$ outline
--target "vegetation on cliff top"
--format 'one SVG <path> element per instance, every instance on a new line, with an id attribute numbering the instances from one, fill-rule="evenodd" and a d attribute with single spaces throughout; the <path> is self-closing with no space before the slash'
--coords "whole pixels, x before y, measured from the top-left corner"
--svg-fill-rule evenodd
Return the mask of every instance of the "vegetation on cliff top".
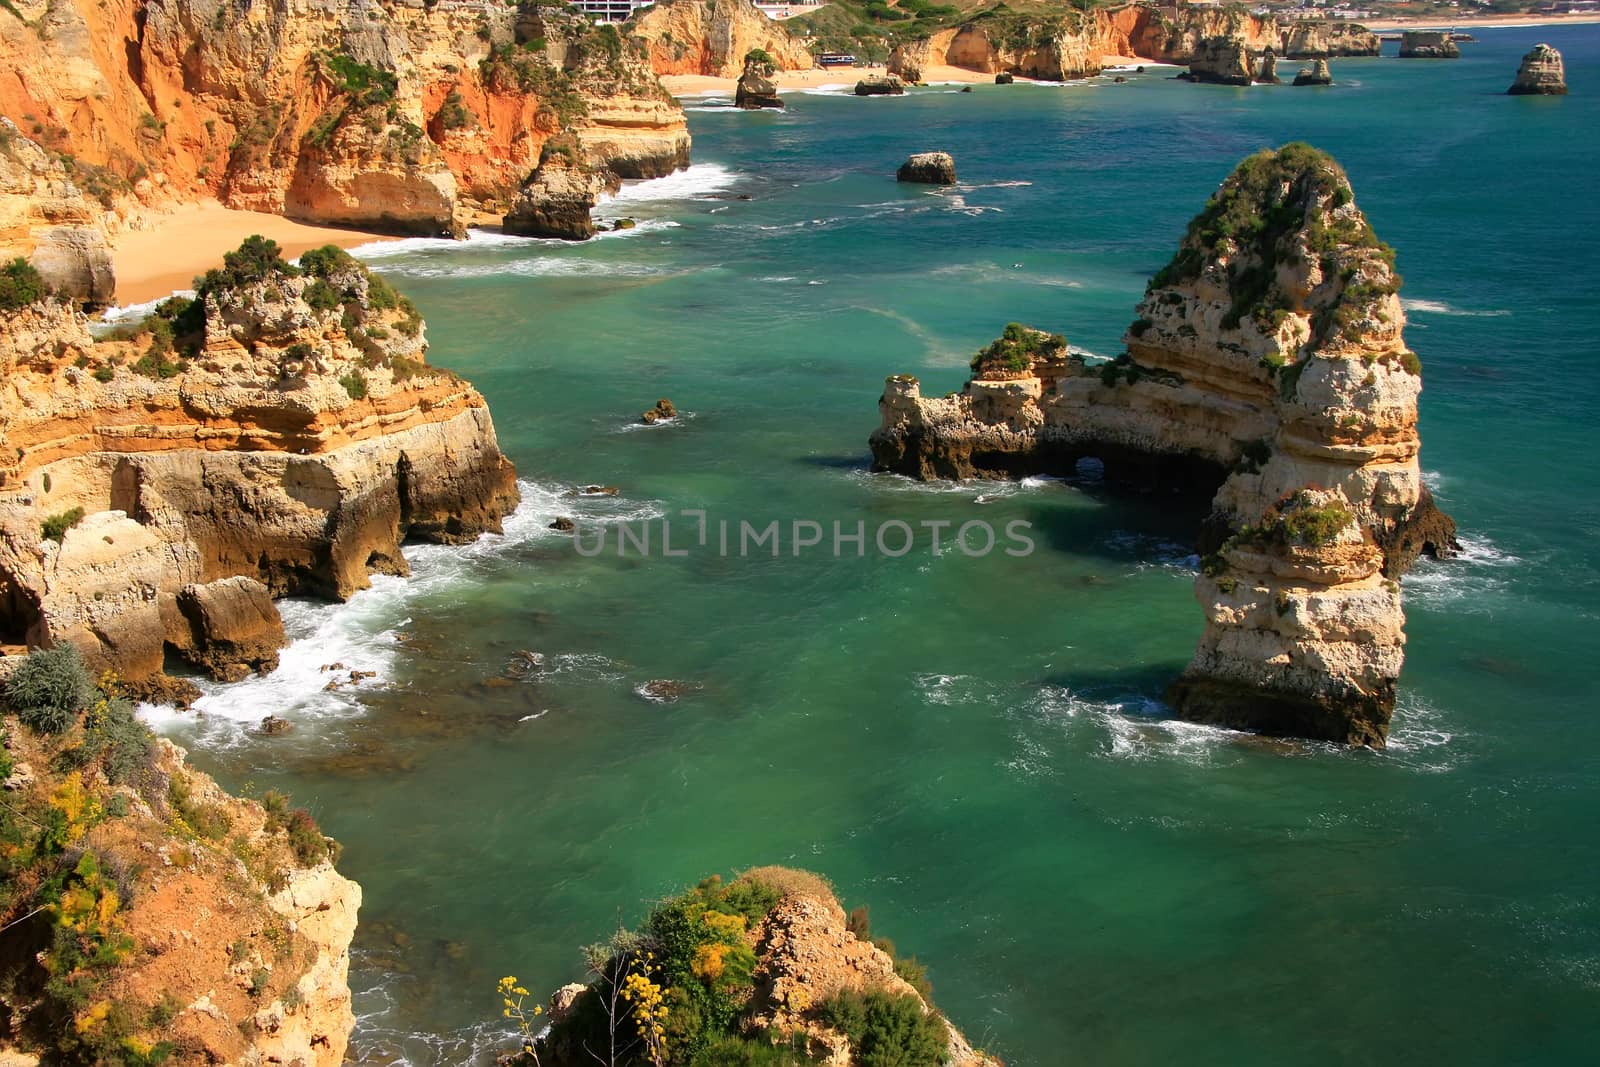
<path id="1" fill-rule="evenodd" d="M 1380 241 L 1354 203 L 1347 176 L 1329 154 L 1299 142 L 1256 153 L 1239 164 L 1190 224 L 1175 257 L 1151 278 L 1147 293 L 1196 280 L 1208 265 L 1225 260 L 1232 302 L 1221 324 L 1231 330 L 1248 316 L 1263 330 L 1275 329 L 1290 311 L 1305 311 L 1278 284 L 1278 265 L 1298 262 L 1304 256 L 1318 258 L 1324 276 L 1338 275 L 1342 283 L 1323 306 L 1315 309 L 1315 337 L 1320 340 L 1362 318 L 1373 301 L 1399 290 L 1400 279 L 1393 271 L 1394 251 Z"/>
<path id="2" fill-rule="evenodd" d="M 1066 353 L 1066 339 L 1058 334 L 1051 334 L 1013 322 L 1006 326 L 1001 336 L 975 355 L 969 364 L 976 377 L 1005 376 L 1026 372 L 1031 369 L 1035 361 L 1058 358 Z"/>
<path id="3" fill-rule="evenodd" d="M 18 257 L 0 266 L 0 311 L 7 312 L 15 311 L 43 300 L 51 294 L 40 273 L 25 259 Z"/>
<path id="4" fill-rule="evenodd" d="M 134 914 L 160 881 L 208 870 L 247 898 L 283 884 L 291 864 L 312 865 L 329 856 L 331 846 L 304 809 L 290 811 L 283 797 L 276 823 L 271 805 L 260 831 L 237 824 L 224 805 L 196 795 L 187 774 L 167 760 L 112 674 L 93 680 L 76 648 L 68 645 L 30 653 L 14 670 L 4 687 L 6 714 L 0 721 L 0 779 L 8 782 L 0 814 L 0 990 L 10 1022 L 9 1037 L 53 1063 L 146 1067 L 190 1051 L 170 1027 L 181 1006 L 172 989 L 130 988 L 126 975 L 169 947 L 140 943 Z M 292 961 L 294 935 L 285 927 L 265 931 L 282 946 L 273 961 Z M 287 990 L 298 972 L 263 978 L 262 993 Z M 239 863 L 255 882 L 238 882 Z M 217 983 L 222 973 L 195 981 Z"/>
<path id="5" fill-rule="evenodd" d="M 502 1013 L 522 1029 L 524 1045 L 512 1062 L 543 1067 L 596 1062 L 613 1067 L 650 1064 L 654 1067 L 796 1067 L 814 1062 L 803 1035 L 754 1029 L 750 1019 L 758 998 L 757 930 L 783 899 L 796 894 L 832 903 L 833 893 L 824 880 L 807 872 L 771 867 L 749 871 L 727 884 L 715 875 L 688 891 L 657 903 L 638 930 L 620 930 L 607 941 L 584 949 L 590 981 L 575 1001 L 563 1006 L 542 1036 L 544 1008 L 527 1004 L 530 993 L 511 975 L 501 981 Z M 805 1013 L 810 1023 L 849 1036 L 854 1062 L 862 1067 L 934 1067 L 945 1062 L 949 1036 L 941 1016 L 926 1012 L 916 996 L 880 989 L 839 992 Z M 915 960 L 896 960 L 895 971 L 926 997 L 929 990 L 925 973 Z M 859 940 L 872 939 L 865 908 L 850 914 L 849 929 Z M 893 957 L 893 944 L 880 938 L 873 943 Z"/>

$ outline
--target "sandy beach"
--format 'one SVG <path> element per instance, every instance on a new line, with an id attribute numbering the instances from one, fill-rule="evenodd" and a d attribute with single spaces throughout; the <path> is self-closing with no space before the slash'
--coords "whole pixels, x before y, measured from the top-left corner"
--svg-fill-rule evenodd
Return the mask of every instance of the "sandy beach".
<path id="1" fill-rule="evenodd" d="M 153 228 L 122 233 L 113 249 L 117 302 L 126 305 L 164 297 L 174 291 L 191 288 L 193 277 L 221 263 L 223 254 L 236 248 L 244 238 L 256 233 L 277 241 L 289 259 L 309 249 L 331 243 L 344 247 L 396 239 L 391 235 L 304 224 L 275 215 L 230 209 L 214 201 L 186 206 L 156 220 Z"/>
<path id="2" fill-rule="evenodd" d="M 1372 30 L 1395 30 L 1440 28 L 1466 31 L 1476 28 L 1516 28 L 1542 26 L 1578 25 L 1600 23 L 1600 15 L 1588 14 L 1570 15 L 1546 15 L 1466 16 L 1443 19 L 1428 18 L 1360 20 L 1360 24 Z"/>
<path id="3" fill-rule="evenodd" d="M 856 82 L 868 77 L 887 75 L 887 67 L 879 66 L 819 68 L 778 72 L 774 78 L 779 91 L 829 87 L 853 87 Z M 677 97 L 716 94 L 732 95 L 736 92 L 737 79 L 695 75 L 664 75 L 660 79 L 664 86 Z M 923 73 L 925 83 L 992 84 L 995 75 L 956 67 L 939 65 L 926 68 Z M 1108 56 L 1102 58 L 1106 67 L 1139 65 L 1152 62 L 1134 57 Z"/>

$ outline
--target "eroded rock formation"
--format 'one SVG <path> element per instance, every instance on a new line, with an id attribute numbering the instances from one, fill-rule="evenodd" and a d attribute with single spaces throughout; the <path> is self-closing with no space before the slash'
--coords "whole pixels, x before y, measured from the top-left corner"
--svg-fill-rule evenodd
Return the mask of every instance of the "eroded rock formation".
<path id="1" fill-rule="evenodd" d="M 1198 82 L 1242 86 L 1249 86 L 1256 78 L 1257 65 L 1247 44 L 1238 39 L 1227 37 L 1214 37 L 1201 42 L 1185 74 L 1178 75 L 1181 79 Z"/>
<path id="2" fill-rule="evenodd" d="M 914 377 L 891 377 L 880 402 L 882 425 L 871 437 L 876 468 L 920 477 L 1005 477 L 1040 471 L 1070 471 L 1082 456 L 1102 459 L 1108 479 L 1219 485 L 1199 540 L 1204 561 L 1195 587 L 1207 621 L 1195 658 L 1168 696 L 1184 717 L 1268 732 L 1382 746 L 1404 653 L 1399 578 L 1420 553 L 1450 554 L 1454 528 L 1421 483 L 1416 425 L 1421 363 L 1405 346 L 1392 252 L 1378 240 L 1356 205 L 1345 175 L 1329 157 L 1305 145 L 1292 145 L 1246 159 L 1193 221 L 1175 259 L 1152 279 L 1119 359 L 1092 367 L 1056 337 L 1014 325 L 974 362 L 974 376 L 961 393 L 943 399 L 923 398 Z"/>
<path id="3" fill-rule="evenodd" d="M 1567 91 L 1564 75 L 1564 63 L 1560 52 L 1548 45 L 1541 43 L 1523 57 L 1514 82 L 1508 91 L 1508 95 L 1565 95 Z"/>
<path id="4" fill-rule="evenodd" d="M 107 304 L 114 295 L 114 275 L 106 236 L 109 207 L 84 192 L 66 161 L 25 136 L 11 120 L 0 117 L 0 260 L 19 255 L 28 259 L 55 291 L 82 304 Z"/>
<path id="5" fill-rule="evenodd" d="M 205 280 L 196 303 L 169 305 L 128 341 L 92 339 L 82 314 L 62 303 L 40 302 L 7 316 L 0 331 L 0 425 L 9 449 L 0 459 L 0 639 L 18 645 L 76 644 L 95 668 L 112 667 L 134 684 L 160 686 L 163 654 L 169 648 L 222 678 L 269 666 L 282 626 L 257 591 L 343 598 L 368 584 L 370 572 L 406 573 L 400 542 L 408 536 L 455 544 L 494 530 L 518 499 L 513 470 L 500 452 L 484 400 L 469 384 L 426 363 L 425 325 L 410 303 L 337 248 L 307 254 L 305 272 L 288 269 L 270 243 L 254 239 Z"/>
<path id="6" fill-rule="evenodd" d="M 133 0 L 108 6 L 83 0 L 17 0 L 23 18 L 0 17 L 0 114 L 30 117 L 48 153 L 66 159 L 123 215 L 213 196 L 229 206 L 399 232 L 452 234 L 481 213 L 502 213 L 553 136 L 575 137 L 591 164 L 626 177 L 653 177 L 686 165 L 690 141 L 682 112 L 650 70 L 645 44 L 589 22 L 575 9 L 471 0 L 429 5 L 386 0 L 350 5 L 323 0 L 239 8 L 227 0 Z"/>
<path id="7" fill-rule="evenodd" d="M 618 187 L 618 180 L 610 172 L 592 167 L 571 146 L 553 143 L 546 148 L 545 158 L 522 187 L 503 220 L 504 231 L 519 235 L 584 241 L 598 232 L 591 213 L 601 194 Z"/>
<path id="8" fill-rule="evenodd" d="M 785 107 L 771 78 L 775 72 L 770 58 L 763 53 L 753 52 L 746 58 L 744 68 L 736 86 L 735 105 L 742 109 L 753 110 Z"/>
<path id="9" fill-rule="evenodd" d="M 900 77 L 891 74 L 884 76 L 873 76 L 859 80 L 854 87 L 854 96 L 903 95 L 905 91 L 905 84 Z"/>
<path id="10" fill-rule="evenodd" d="M 1258 74 L 1260 57 L 1270 48 L 1278 58 L 1300 59 L 1345 55 L 1378 55 L 1379 39 L 1363 27 L 1335 20 L 1282 23 L 1270 16 L 1252 15 L 1239 8 L 1178 8 L 1174 14 L 1146 4 L 1066 12 L 1058 16 L 1020 15 L 997 10 L 979 14 L 962 25 L 898 45 L 889 58 L 890 72 L 946 65 L 987 73 L 1005 73 L 1052 81 L 1098 76 L 1106 55 L 1129 56 L 1186 66 L 1217 67 L 1234 50 L 1243 53 L 1237 64 L 1248 82 Z"/>
<path id="11" fill-rule="evenodd" d="M 1314 62 L 1311 67 L 1300 69 L 1293 81 L 1293 85 L 1298 86 L 1314 85 L 1321 86 L 1332 85 L 1333 81 L 1328 62 L 1319 59 Z"/>
<path id="12" fill-rule="evenodd" d="M 750 51 L 762 50 L 777 70 L 811 69 L 814 59 L 803 43 L 793 38 L 780 22 L 774 22 L 747 0 L 661 0 L 637 13 L 625 24 L 625 31 L 647 43 L 649 63 L 657 74 L 688 74 L 732 78 L 740 77 Z"/>
<path id="13" fill-rule="evenodd" d="M 943 185 L 954 185 L 957 180 L 955 165 L 952 157 L 947 152 L 927 152 L 914 154 L 897 170 L 897 181 L 904 182 Z"/>
<path id="14" fill-rule="evenodd" d="M 1402 36 L 1399 52 L 1399 58 L 1431 58 L 1452 59 L 1461 57 L 1460 49 L 1450 33 L 1442 31 L 1405 31 Z"/>

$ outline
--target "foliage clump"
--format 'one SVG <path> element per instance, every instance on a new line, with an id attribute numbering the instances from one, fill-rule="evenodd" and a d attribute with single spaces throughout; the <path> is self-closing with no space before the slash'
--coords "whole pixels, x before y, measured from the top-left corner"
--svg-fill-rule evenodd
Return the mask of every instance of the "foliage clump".
<path id="1" fill-rule="evenodd" d="M 1067 345 L 1063 336 L 1029 328 L 1014 322 L 1006 326 L 1001 336 L 973 357 L 969 366 L 979 376 L 999 373 L 1010 374 L 1023 373 L 1031 369 L 1035 361 L 1059 358 L 1065 351 Z"/>
<path id="2" fill-rule="evenodd" d="M 819 1016 L 823 1023 L 849 1037 L 854 1061 L 860 1067 L 936 1067 L 946 1062 L 949 1036 L 947 1026 L 937 1014 L 926 1011 L 918 998 L 909 994 L 891 994 L 878 989 L 864 992 L 842 991 L 821 1005 Z"/>
<path id="3" fill-rule="evenodd" d="M 0 267 L 0 311 L 11 312 L 39 302 L 50 296 L 50 291 L 39 272 L 23 257 L 15 257 Z"/>
<path id="4" fill-rule="evenodd" d="M 16 668 L 5 688 L 6 702 L 23 723 L 38 733 L 60 734 L 72 725 L 78 713 L 88 706 L 95 694 L 94 684 L 78 650 L 73 646 L 65 644 L 54 648 L 32 651 Z"/>
<path id="5" fill-rule="evenodd" d="M 1244 527 L 1231 539 L 1231 543 L 1259 547 L 1297 547 L 1318 548 L 1333 542 L 1355 519 L 1355 515 L 1337 499 L 1321 503 L 1308 491 L 1301 490 L 1290 494 L 1265 512 L 1259 525 Z"/>

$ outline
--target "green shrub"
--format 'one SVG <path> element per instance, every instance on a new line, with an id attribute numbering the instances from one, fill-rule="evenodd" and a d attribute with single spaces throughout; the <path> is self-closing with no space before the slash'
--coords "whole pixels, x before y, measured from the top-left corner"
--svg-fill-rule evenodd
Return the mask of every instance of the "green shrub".
<path id="1" fill-rule="evenodd" d="M 49 517 L 41 525 L 41 532 L 43 537 L 58 543 L 62 543 L 66 531 L 79 523 L 85 517 L 85 510 L 80 506 L 76 506 L 70 509 Z"/>
<path id="2" fill-rule="evenodd" d="M 1420 376 L 1422 368 L 1420 359 L 1415 352 L 1407 350 L 1400 355 L 1400 362 L 1403 369 L 1408 373 L 1414 376 Z"/>
<path id="3" fill-rule="evenodd" d="M 73 645 L 65 644 L 54 648 L 32 651 L 16 669 L 6 685 L 6 701 L 24 724 L 39 733 L 60 734 L 71 725 L 79 712 L 93 700 L 95 692 L 93 682 L 78 650 Z"/>
<path id="4" fill-rule="evenodd" d="M 276 278 L 297 276 L 300 272 L 282 258 L 280 246 L 274 241 L 258 235 L 251 235 L 242 242 L 239 248 L 224 255 L 223 268 L 214 268 L 196 280 L 197 300 L 202 301 L 211 292 L 231 290 Z"/>
<path id="5" fill-rule="evenodd" d="M 338 380 L 352 400 L 363 400 L 368 394 L 368 387 L 366 377 L 358 370 L 353 370 L 341 376 Z"/>
<path id="6" fill-rule="evenodd" d="M 113 380 L 115 373 L 114 367 L 109 364 L 103 364 L 94 371 L 93 376 L 95 380 L 103 384 L 108 383 Z"/>
<path id="7" fill-rule="evenodd" d="M 301 299 L 316 312 L 327 312 L 343 305 L 343 296 L 329 282 L 321 278 L 318 278 L 305 287 Z"/>
<path id="8" fill-rule="evenodd" d="M 1342 505 L 1335 502 L 1324 505 L 1303 505 L 1290 509 L 1280 520 L 1279 527 L 1284 538 L 1291 543 L 1314 547 L 1324 545 L 1332 541 L 1354 518 L 1353 514 Z"/>
<path id="9" fill-rule="evenodd" d="M 393 72 L 364 64 L 345 54 L 328 52 L 321 55 L 324 70 L 337 91 L 350 95 L 359 107 L 387 103 L 392 100 L 398 87 L 398 76 Z"/>
<path id="10" fill-rule="evenodd" d="M 322 833 L 311 813 L 307 809 L 299 808 L 289 812 L 284 824 L 290 847 L 299 863 L 306 867 L 313 866 L 329 856 L 332 851 L 329 841 Z"/>
<path id="11" fill-rule="evenodd" d="M 435 117 L 441 129 L 446 130 L 467 129 L 475 127 L 477 123 L 473 114 L 466 106 L 458 91 L 452 90 L 445 99 Z"/>
<path id="12" fill-rule="evenodd" d="M 205 804 L 196 800 L 193 796 L 187 779 L 181 776 L 174 776 L 169 783 L 167 799 L 174 815 L 198 836 L 212 840 L 220 840 L 224 838 L 231 826 L 231 819 L 222 806 Z"/>
<path id="13" fill-rule="evenodd" d="M 359 266 L 358 262 L 347 252 L 333 243 L 306 251 L 299 258 L 299 267 L 307 275 L 320 279 L 326 279 L 336 272 Z"/>
<path id="14" fill-rule="evenodd" d="M 926 968 L 914 957 L 895 958 L 894 965 L 895 973 L 910 985 L 926 1000 L 932 1001 L 932 985 L 927 976 Z"/>
<path id="15" fill-rule="evenodd" d="M 38 302 L 51 294 L 40 273 L 24 258 L 16 257 L 0 267 L 0 311 L 13 311 Z"/>
<path id="16" fill-rule="evenodd" d="M 825 1025 L 849 1037 L 855 1064 L 861 1067 L 937 1067 L 947 1061 L 948 1029 L 939 1016 L 925 1011 L 918 999 L 908 994 L 896 996 L 874 989 L 864 993 L 848 991 L 837 994 L 821 1006 L 817 1015 Z"/>
<path id="17" fill-rule="evenodd" d="M 1035 359 L 1048 358 L 1058 355 L 1066 348 L 1066 342 L 1062 336 L 1049 334 L 1013 322 L 1006 326 L 1001 336 L 974 356 L 969 366 L 976 372 L 981 373 L 988 370 L 1003 369 L 1014 373 L 1029 370 Z"/>

